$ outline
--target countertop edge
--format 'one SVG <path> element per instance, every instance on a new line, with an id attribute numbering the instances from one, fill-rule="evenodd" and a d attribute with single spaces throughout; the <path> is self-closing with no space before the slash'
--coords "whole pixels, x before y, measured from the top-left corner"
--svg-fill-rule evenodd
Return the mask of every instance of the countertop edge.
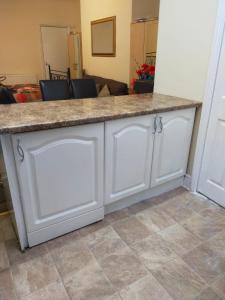
<path id="1" fill-rule="evenodd" d="M 140 116 L 145 115 L 149 115 L 158 113 L 162 113 L 172 111 L 193 108 L 198 108 L 203 104 L 200 102 L 192 102 L 189 104 L 183 104 L 179 106 L 178 105 L 165 107 L 156 109 L 152 109 L 143 111 L 121 113 L 117 115 L 108 115 L 97 117 L 91 117 L 81 119 L 52 122 L 40 123 L 28 125 L 23 125 L 7 128 L 0 129 L 0 135 L 9 134 L 19 134 L 38 131 L 70 127 L 88 124 L 98 123 L 103 122 L 115 120 L 125 118 Z"/>

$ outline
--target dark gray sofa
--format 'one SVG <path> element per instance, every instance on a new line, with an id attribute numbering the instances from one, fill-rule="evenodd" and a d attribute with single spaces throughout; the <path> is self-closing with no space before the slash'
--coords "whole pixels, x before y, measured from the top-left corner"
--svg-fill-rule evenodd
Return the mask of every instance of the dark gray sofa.
<path id="1" fill-rule="evenodd" d="M 128 85 L 125 83 L 117 81 L 110 79 L 105 78 L 92 75 L 84 75 L 83 78 L 86 79 L 94 79 L 96 84 L 98 84 L 100 85 L 100 89 L 105 85 L 107 85 L 110 92 L 110 95 L 117 96 L 124 95 L 128 95 Z"/>

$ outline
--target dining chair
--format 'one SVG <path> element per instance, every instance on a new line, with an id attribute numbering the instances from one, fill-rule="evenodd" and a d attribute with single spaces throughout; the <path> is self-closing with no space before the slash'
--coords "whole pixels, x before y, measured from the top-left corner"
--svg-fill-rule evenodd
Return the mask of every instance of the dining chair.
<path id="1" fill-rule="evenodd" d="M 42 98 L 44 101 L 59 100 L 71 99 L 70 87 L 69 84 L 68 80 L 41 80 L 39 81 L 40 85 L 40 91 L 41 89 Z"/>
<path id="2" fill-rule="evenodd" d="M 0 87 L 0 104 L 9 104 L 16 103 L 15 97 L 14 99 L 12 92 L 7 88 L 5 87 Z"/>
<path id="3" fill-rule="evenodd" d="M 97 97 L 97 91 L 95 81 L 92 79 L 74 79 L 69 82 L 71 82 L 72 92 L 72 96 L 74 99 L 93 98 Z"/>

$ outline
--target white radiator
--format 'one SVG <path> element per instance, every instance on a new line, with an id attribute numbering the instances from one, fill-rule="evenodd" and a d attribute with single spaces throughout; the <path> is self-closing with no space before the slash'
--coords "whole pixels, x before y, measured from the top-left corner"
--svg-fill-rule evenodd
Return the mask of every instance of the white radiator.
<path id="1" fill-rule="evenodd" d="M 3 81 L 3 84 L 7 85 L 22 84 L 28 84 L 26 83 L 33 84 L 37 84 L 37 79 L 36 75 L 18 74 L 0 74 L 0 76 L 6 76 L 6 80 Z"/>

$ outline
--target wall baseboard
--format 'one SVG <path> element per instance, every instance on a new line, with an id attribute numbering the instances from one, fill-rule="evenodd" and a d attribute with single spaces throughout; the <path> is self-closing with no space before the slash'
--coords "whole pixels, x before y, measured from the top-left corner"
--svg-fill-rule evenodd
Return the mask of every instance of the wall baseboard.
<path id="1" fill-rule="evenodd" d="M 197 191 L 192 191 L 192 176 L 191 176 L 188 174 L 187 173 L 184 177 L 183 185 L 182 186 L 191 192 L 191 194 L 195 195 L 205 200 L 209 200 L 206 196 Z"/>
<path id="2" fill-rule="evenodd" d="M 186 174 L 184 177 L 183 186 L 185 188 L 190 191 L 191 191 L 191 189 L 192 177 L 190 175 Z"/>

